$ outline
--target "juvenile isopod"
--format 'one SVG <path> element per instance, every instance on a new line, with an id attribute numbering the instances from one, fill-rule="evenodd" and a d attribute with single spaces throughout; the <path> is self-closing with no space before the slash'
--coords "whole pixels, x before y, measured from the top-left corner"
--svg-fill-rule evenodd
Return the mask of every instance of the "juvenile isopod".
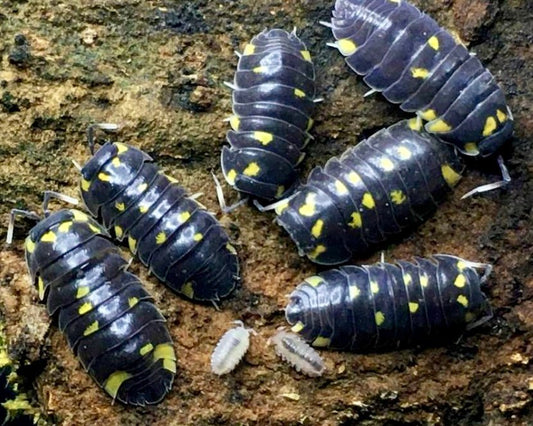
<path id="1" fill-rule="evenodd" d="M 229 330 L 222 336 L 214 350 L 211 357 L 211 369 L 214 374 L 221 375 L 227 374 L 234 370 L 248 350 L 250 341 L 249 340 L 251 329 L 244 327 L 243 321 L 234 321 L 239 326 Z"/>
<path id="2" fill-rule="evenodd" d="M 296 370 L 305 374 L 311 377 L 318 377 L 322 375 L 326 368 L 324 362 L 318 353 L 302 339 L 296 334 L 281 330 L 271 338 L 271 342 L 275 345 L 275 351 L 281 358 L 293 366 Z"/>

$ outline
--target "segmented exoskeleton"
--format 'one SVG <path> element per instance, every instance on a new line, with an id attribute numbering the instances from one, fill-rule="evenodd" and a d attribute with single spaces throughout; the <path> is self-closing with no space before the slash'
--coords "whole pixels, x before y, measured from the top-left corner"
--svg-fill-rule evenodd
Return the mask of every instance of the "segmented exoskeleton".
<path id="1" fill-rule="evenodd" d="M 427 131 L 454 145 L 466 155 L 488 156 L 497 152 L 513 132 L 513 119 L 501 89 L 490 72 L 465 47 L 459 40 L 441 27 L 431 18 L 404 0 L 336 0 L 330 26 L 337 41 L 334 45 L 346 58 L 346 63 L 373 89 L 382 93 L 390 102 L 399 103 L 403 110 L 417 113 L 422 119 L 429 121 L 425 126 Z"/>
<path id="2" fill-rule="evenodd" d="M 315 74 L 310 54 L 303 43 L 294 32 L 290 33 L 280 29 L 264 30 L 246 46 L 240 57 L 233 84 L 228 84 L 233 90 L 233 115 L 229 120 L 233 130 L 228 132 L 227 137 L 230 147 L 223 147 L 221 158 L 222 169 L 227 182 L 239 191 L 261 199 L 270 200 L 283 198 L 292 188 L 298 177 L 296 168 L 304 157 L 303 149 L 311 136 L 307 133 L 313 122 L 311 118 L 314 105 L 315 87 Z"/>
<path id="3" fill-rule="evenodd" d="M 436 255 L 429 259 L 417 258 L 415 263 L 400 261 L 395 264 L 381 263 L 364 266 L 346 266 L 320 273 L 305 280 L 290 296 L 290 301 L 286 309 L 286 317 L 293 330 L 314 346 L 363 352 L 377 350 L 394 349 L 412 345 L 444 342 L 447 338 L 456 337 L 462 332 L 488 320 L 492 315 L 490 306 L 480 287 L 490 273 L 491 265 L 474 263 L 449 255 Z M 478 275 L 476 268 L 483 268 L 483 276 Z"/>
<path id="4" fill-rule="evenodd" d="M 422 130 L 420 123 L 415 119 L 400 122 L 378 132 L 345 151 L 340 157 L 332 157 L 324 167 L 317 167 L 311 171 L 306 184 L 297 189 L 293 195 L 276 206 L 277 220 L 288 232 L 297 245 L 301 255 L 305 255 L 314 262 L 322 264 L 337 264 L 367 253 L 377 245 L 424 221 L 433 211 L 460 178 L 463 167 L 459 157 L 451 146 L 441 143 L 433 136 Z"/>

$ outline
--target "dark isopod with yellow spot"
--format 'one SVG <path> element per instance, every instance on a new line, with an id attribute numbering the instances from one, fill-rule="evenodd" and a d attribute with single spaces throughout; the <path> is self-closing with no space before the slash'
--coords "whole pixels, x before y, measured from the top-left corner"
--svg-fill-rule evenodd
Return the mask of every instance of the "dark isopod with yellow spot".
<path id="1" fill-rule="evenodd" d="M 428 122 L 425 127 L 427 131 L 435 134 L 443 140 L 453 144 L 466 155 L 489 156 L 496 153 L 513 132 L 513 120 L 502 90 L 492 75 L 475 56 L 470 53 L 458 38 L 442 28 L 431 18 L 404 0 L 336 0 L 330 25 L 336 41 L 333 45 L 341 52 L 350 68 L 360 75 L 364 76 L 363 80 L 374 90 L 381 92 L 389 102 L 398 103 L 403 110 L 416 113 Z"/>
<path id="2" fill-rule="evenodd" d="M 233 115 L 229 120 L 233 130 L 228 132 L 227 139 L 230 145 L 223 148 L 221 157 L 222 171 L 228 183 L 239 191 L 257 198 L 267 200 L 281 199 L 293 188 L 298 176 L 296 169 L 304 157 L 303 149 L 311 137 L 308 132 L 313 122 L 311 117 L 315 100 L 315 73 L 309 52 L 294 31 L 290 33 L 280 29 L 264 30 L 247 44 L 240 57 L 234 83 L 228 85 L 233 91 Z"/>
<path id="3" fill-rule="evenodd" d="M 362 266 L 346 266 L 320 273 L 305 280 L 290 296 L 290 301 L 286 309 L 286 319 L 292 326 L 292 330 L 316 347 L 360 352 L 393 349 L 421 344 L 433 344 L 457 337 L 465 330 L 478 326 L 491 318 L 492 313 L 488 300 L 480 288 L 491 272 L 491 265 L 471 262 L 451 255 L 435 255 L 430 258 L 416 258 L 416 262 L 399 261 L 395 264 L 384 263 Z M 479 275 L 477 269 L 481 269 L 484 273 Z"/>
<path id="4" fill-rule="evenodd" d="M 164 318 L 137 277 L 126 270 L 128 264 L 103 228 L 86 214 L 76 210 L 62 210 L 44 217 L 30 232 L 25 243 L 26 260 L 31 280 L 37 287 L 39 297 L 46 305 L 49 316 L 57 316 L 59 329 L 65 334 L 69 345 L 91 377 L 113 398 L 127 404 L 137 405 L 156 404 L 163 399 L 171 387 L 176 371 L 176 357 L 171 339 Z"/>
<path id="5" fill-rule="evenodd" d="M 229 237 L 215 217 L 196 201 L 187 195 L 186 191 L 173 179 L 163 174 L 146 153 L 134 147 L 120 143 L 106 142 L 81 169 L 81 195 L 88 209 L 119 242 L 127 239 L 130 249 L 152 273 L 174 291 L 194 301 L 215 301 L 227 296 L 232 292 L 238 282 L 239 264 L 235 249 L 229 242 Z"/>
<path id="6" fill-rule="evenodd" d="M 297 245 L 300 254 L 319 264 L 338 264 L 347 261 L 352 257 L 366 254 L 380 244 L 427 219 L 446 195 L 460 179 L 463 166 L 454 149 L 423 130 L 418 119 L 402 121 L 382 130 L 345 151 L 340 157 L 332 157 L 324 167 L 318 167 L 312 170 L 306 183 L 296 190 L 294 194 L 285 201 L 279 201 L 276 207 L 277 220 L 288 232 Z"/>

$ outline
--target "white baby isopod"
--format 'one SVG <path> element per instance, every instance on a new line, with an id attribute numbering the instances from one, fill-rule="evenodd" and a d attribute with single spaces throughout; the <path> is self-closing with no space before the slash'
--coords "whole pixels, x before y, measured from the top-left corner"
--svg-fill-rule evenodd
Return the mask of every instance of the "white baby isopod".
<path id="1" fill-rule="evenodd" d="M 320 356 L 315 350 L 296 334 L 281 330 L 269 340 L 274 343 L 276 352 L 279 356 L 293 366 L 297 370 L 311 377 L 317 377 L 322 375 L 326 368 L 324 362 Z"/>
<path id="2" fill-rule="evenodd" d="M 244 327 L 243 321 L 234 321 L 239 326 L 229 330 L 222 336 L 214 350 L 211 357 L 211 369 L 214 374 L 223 375 L 228 373 L 235 369 L 247 351 L 250 343 L 249 336 L 252 330 Z"/>

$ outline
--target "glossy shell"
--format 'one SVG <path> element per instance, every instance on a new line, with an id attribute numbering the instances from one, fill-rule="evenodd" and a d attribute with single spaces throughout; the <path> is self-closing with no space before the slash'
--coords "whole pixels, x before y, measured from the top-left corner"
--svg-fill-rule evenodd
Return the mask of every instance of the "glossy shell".
<path id="1" fill-rule="evenodd" d="M 275 351 L 279 356 L 294 367 L 298 371 L 311 377 L 317 377 L 322 375 L 325 370 L 325 365 L 319 354 L 310 346 L 296 334 L 284 331 L 280 331 L 270 339 L 275 346 Z"/>

